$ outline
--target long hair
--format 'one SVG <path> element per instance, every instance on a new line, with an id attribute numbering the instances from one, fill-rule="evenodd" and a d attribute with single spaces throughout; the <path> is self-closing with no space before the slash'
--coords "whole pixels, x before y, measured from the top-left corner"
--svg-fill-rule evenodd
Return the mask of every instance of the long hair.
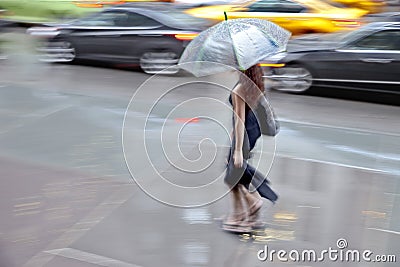
<path id="1" fill-rule="evenodd" d="M 265 90 L 263 78 L 263 73 L 262 68 L 258 65 L 254 65 L 244 71 L 243 70 L 244 75 L 240 75 L 240 79 L 239 80 L 242 85 L 244 85 L 244 89 L 245 95 L 244 94 L 245 102 L 251 107 L 257 106 L 256 105 L 258 100 L 261 94 L 263 94 Z"/>
<path id="2" fill-rule="evenodd" d="M 258 89 L 263 93 L 264 93 L 265 87 L 264 88 L 263 73 L 262 68 L 258 65 L 254 65 L 248 69 L 244 71 L 244 74 L 257 85 Z"/>

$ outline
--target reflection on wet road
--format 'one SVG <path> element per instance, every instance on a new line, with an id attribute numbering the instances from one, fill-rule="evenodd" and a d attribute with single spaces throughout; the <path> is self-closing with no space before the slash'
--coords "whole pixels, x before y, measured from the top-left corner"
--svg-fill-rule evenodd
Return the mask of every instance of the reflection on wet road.
<path id="1" fill-rule="evenodd" d="M 336 164 L 349 166 L 359 168 L 385 172 L 386 173 L 399 175 L 400 157 L 398 153 L 400 150 L 400 136 L 398 135 L 344 128 L 330 127 L 318 125 L 305 125 L 300 123 L 286 122 L 283 119 L 283 129 L 278 141 L 279 153 L 286 155 L 318 161 L 331 162 Z M 295 136 L 297 140 L 302 139 L 301 150 L 298 145 L 291 142 Z"/>

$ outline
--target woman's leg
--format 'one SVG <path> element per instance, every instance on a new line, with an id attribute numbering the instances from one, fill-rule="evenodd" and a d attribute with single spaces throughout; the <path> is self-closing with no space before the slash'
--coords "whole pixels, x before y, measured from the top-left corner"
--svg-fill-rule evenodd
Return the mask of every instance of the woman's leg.
<path id="1" fill-rule="evenodd" d="M 230 216 L 228 216 L 227 220 L 223 223 L 228 224 L 232 224 L 236 225 L 246 221 L 247 217 L 246 211 L 243 204 L 243 196 L 241 190 L 240 191 L 238 184 L 231 189 L 231 192 L 233 209 Z"/>
<path id="2" fill-rule="evenodd" d="M 243 195 L 248 208 L 248 210 L 247 215 L 248 213 L 247 221 L 248 225 L 254 229 L 262 228 L 265 227 L 265 223 L 260 220 L 261 209 L 263 204 L 263 202 L 260 195 L 259 195 L 257 191 L 250 193 L 248 189 L 244 186 L 240 184 L 240 189 Z"/>
<path id="3" fill-rule="evenodd" d="M 238 182 L 243 174 L 244 170 L 240 169 L 236 169 L 233 164 L 232 149 L 229 152 L 227 160 L 227 167 L 225 179 L 224 179 L 227 186 L 231 188 L 232 205 L 233 209 L 230 215 L 225 222 L 231 222 L 246 221 L 246 212 L 243 203 L 243 197 L 242 193 L 239 188 Z M 232 147 L 234 147 L 235 140 L 233 138 Z"/>
<path id="4" fill-rule="evenodd" d="M 248 189 L 242 185 L 240 185 L 240 191 L 242 192 L 243 196 L 248 208 L 248 212 L 249 216 L 255 215 L 258 214 L 262 206 L 263 202 L 260 196 L 257 192 L 250 193 Z"/>
<path id="5" fill-rule="evenodd" d="M 242 194 L 240 190 L 238 185 L 237 185 L 232 188 L 233 208 L 233 213 L 236 214 L 243 214 L 245 211 L 242 200 Z"/>

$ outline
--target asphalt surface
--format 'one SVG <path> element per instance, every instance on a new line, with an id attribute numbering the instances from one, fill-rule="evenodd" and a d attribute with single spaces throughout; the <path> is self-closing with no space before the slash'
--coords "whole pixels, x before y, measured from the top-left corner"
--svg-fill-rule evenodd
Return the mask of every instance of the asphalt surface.
<path id="1" fill-rule="evenodd" d="M 138 71 L 65 64 L 48 65 L 37 62 L 31 40 L 20 34 L 8 33 L 1 36 L 11 42 L 6 48 L 7 59 L 1 60 L 0 69 L 0 266 L 141 266 L 230 266 L 397 266 L 399 263 L 355 262 L 332 261 L 327 258 L 322 262 L 282 262 L 275 257 L 273 262 L 257 259 L 258 251 L 268 246 L 269 250 L 311 250 L 337 249 L 337 239 L 345 239 L 352 250 L 371 250 L 374 254 L 395 255 L 400 261 L 400 126 L 398 106 L 316 96 L 301 96 L 270 92 L 271 101 L 281 121 L 281 131 L 276 140 L 276 154 L 268 177 L 280 198 L 274 206 L 265 200 L 262 212 L 267 227 L 250 235 L 235 235 L 222 231 L 218 219 L 230 210 L 230 201 L 222 181 L 215 182 L 208 192 L 175 194 L 160 182 L 160 176 L 183 187 L 202 186 L 211 183 L 222 172 L 229 142 L 226 133 L 212 120 L 203 119 L 185 124 L 194 114 L 212 114 L 222 125 L 229 124 L 231 116 L 225 105 L 215 105 L 202 99 L 211 98 L 227 103 L 227 91 L 200 85 L 183 87 L 157 102 L 155 97 L 175 83 L 183 83 L 187 77 L 179 76 L 160 77 L 144 90 L 138 87 L 150 77 Z M 190 173 L 178 167 L 196 160 L 204 154 L 206 159 L 216 156 L 212 166 L 204 172 Z M 177 129 L 183 129 L 178 141 L 187 160 L 178 157 L 173 159 L 174 166 L 164 157 L 177 143 L 170 135 Z M 253 161 L 261 158 L 260 170 L 267 173 L 272 152 L 257 144 Z M 213 202 L 196 208 L 179 208 L 164 203 L 196 204 Z M 144 132 L 148 150 L 147 156 L 140 152 L 139 143 Z M 134 182 L 131 173 L 152 190 L 146 193 Z M 133 94 L 143 92 L 135 105 L 128 106 Z M 218 76 L 213 80 L 234 83 L 231 77 Z M 124 132 L 128 143 L 122 143 L 123 120 L 126 112 L 127 116 Z M 155 103 L 159 104 L 151 115 L 142 112 Z M 174 108 L 191 99 L 201 99 L 183 106 L 174 113 Z M 267 149 L 273 147 L 274 142 L 264 137 Z M 167 138 L 160 141 L 160 133 L 164 128 Z M 198 143 L 209 137 L 213 142 Z M 125 156 L 131 169 L 129 173 Z M 149 158 L 154 165 L 149 167 Z"/>

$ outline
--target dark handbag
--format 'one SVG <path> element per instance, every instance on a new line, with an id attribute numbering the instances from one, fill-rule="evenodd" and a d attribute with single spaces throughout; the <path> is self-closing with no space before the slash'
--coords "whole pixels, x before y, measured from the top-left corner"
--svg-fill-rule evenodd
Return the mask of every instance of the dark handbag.
<path id="1" fill-rule="evenodd" d="M 257 117 L 261 132 L 262 135 L 272 136 L 276 136 L 279 133 L 280 127 L 279 121 L 278 121 L 275 113 L 272 107 L 264 95 L 263 94 L 260 98 L 259 102 L 256 109 L 255 110 L 256 117 Z"/>
<path id="2" fill-rule="evenodd" d="M 229 155 L 227 167 L 225 175 L 224 182 L 230 186 L 233 186 L 237 184 L 242 178 L 246 170 L 247 165 L 247 161 L 244 161 L 242 167 L 236 168 L 234 165 L 234 161 L 230 151 L 230 157 Z"/>
<path id="3" fill-rule="evenodd" d="M 274 203 L 275 203 L 279 196 L 273 191 L 269 185 L 269 181 L 266 177 L 256 170 L 250 165 L 245 161 L 243 162 L 243 166 L 239 168 L 234 167 L 233 163 L 233 159 L 234 158 L 230 157 L 229 162 L 227 166 L 226 173 L 224 181 L 230 186 L 234 186 L 235 185 L 242 180 L 243 176 L 251 179 L 252 180 L 243 181 L 246 188 L 249 189 L 249 183 L 251 183 L 258 192 L 260 196 L 269 200 Z"/>
<path id="4" fill-rule="evenodd" d="M 247 165 L 247 170 L 252 178 L 251 183 L 256 189 L 260 195 L 262 197 L 268 199 L 272 202 L 274 203 L 278 200 L 278 195 L 273 191 L 269 185 L 270 181 L 262 174 L 253 167 L 249 165 Z"/>

